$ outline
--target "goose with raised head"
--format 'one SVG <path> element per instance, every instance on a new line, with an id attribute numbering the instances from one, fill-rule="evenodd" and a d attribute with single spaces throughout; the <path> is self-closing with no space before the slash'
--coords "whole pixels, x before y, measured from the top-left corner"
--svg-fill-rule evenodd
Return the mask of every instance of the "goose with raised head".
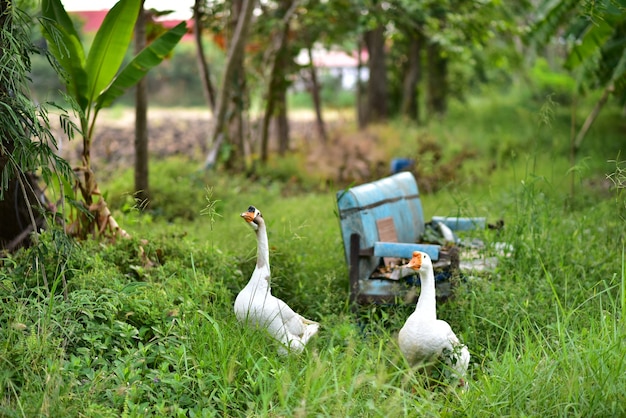
<path id="1" fill-rule="evenodd" d="M 271 294 L 270 278 L 269 247 L 265 221 L 260 211 L 251 205 L 248 210 L 240 215 L 255 231 L 257 239 L 257 259 L 255 269 L 248 283 L 235 298 L 234 310 L 237 318 L 241 323 L 258 328 L 267 330 L 271 336 L 282 344 L 279 350 L 283 355 L 288 351 L 297 353 L 302 351 L 310 338 L 318 332 L 319 323 L 307 319 L 296 313 L 285 302 Z"/>
<path id="2" fill-rule="evenodd" d="M 398 336 L 399 348 L 411 367 L 424 367 L 428 373 L 438 361 L 443 361 L 451 380 L 464 388 L 468 387 L 465 376 L 469 365 L 470 355 L 468 348 L 461 343 L 447 322 L 437 319 L 436 306 L 435 282 L 432 262 L 428 254 L 414 250 L 412 259 L 405 266 L 418 272 L 421 283 L 421 288 L 415 311 L 410 315 L 401 329 Z"/>

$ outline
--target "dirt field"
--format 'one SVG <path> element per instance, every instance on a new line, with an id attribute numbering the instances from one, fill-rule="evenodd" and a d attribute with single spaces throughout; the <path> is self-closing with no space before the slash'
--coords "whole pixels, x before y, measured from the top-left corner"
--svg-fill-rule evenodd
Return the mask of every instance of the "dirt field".
<path id="1" fill-rule="evenodd" d="M 306 171 L 318 173 L 321 177 L 339 184 L 354 181 L 365 181 L 385 173 L 388 166 L 388 162 L 376 136 L 367 132 L 357 132 L 354 128 L 354 122 L 350 114 L 330 113 L 324 115 L 330 140 L 325 145 L 318 136 L 312 114 L 306 112 L 290 113 L 291 150 L 305 156 Z M 211 116 L 209 112 L 197 109 L 149 109 L 149 150 L 152 158 L 159 158 L 177 155 L 185 156 L 200 164 L 205 159 L 208 147 L 208 137 L 211 127 Z M 104 169 L 109 172 L 132 166 L 134 158 L 134 110 L 105 109 L 99 116 L 92 148 L 92 159 L 95 171 Z M 82 141 L 78 135 L 70 142 L 57 125 L 54 129 L 60 144 L 60 152 L 73 166 L 79 163 L 82 150 Z M 253 125 L 250 130 L 250 147 L 254 147 L 257 128 Z M 270 148 L 275 142 L 271 136 Z"/>

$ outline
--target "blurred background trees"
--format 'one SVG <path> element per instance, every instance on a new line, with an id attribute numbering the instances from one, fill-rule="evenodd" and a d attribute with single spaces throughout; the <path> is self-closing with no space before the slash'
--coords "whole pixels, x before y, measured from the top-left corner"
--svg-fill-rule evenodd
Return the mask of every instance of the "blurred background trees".
<path id="1" fill-rule="evenodd" d="M 462 102 L 473 96 L 502 93 L 515 89 L 540 104 L 547 101 L 572 107 L 571 153 L 573 165 L 584 137 L 606 103 L 613 102 L 624 106 L 626 78 L 626 13 L 624 0 L 574 1 L 395 0 L 390 2 L 375 0 L 279 0 L 258 2 L 254 0 L 195 0 L 188 28 L 197 27 L 196 35 L 183 40 L 166 60 L 147 74 L 145 89 L 150 107 L 206 107 L 211 126 L 201 147 L 207 166 L 238 172 L 253 173 L 274 155 L 281 159 L 292 147 L 289 113 L 301 107 L 313 112 L 316 129 L 312 133 L 324 145 L 332 139 L 325 117 L 330 110 L 351 108 L 354 125 L 360 129 L 400 118 L 407 123 L 427 126 L 433 120 L 445 117 L 451 100 Z M 27 54 L 24 68 L 29 97 L 36 103 L 51 101 L 69 109 L 62 83 L 46 55 Z M 149 192 L 145 146 L 138 171 L 137 191 Z M 83 44 L 92 44 L 94 35 L 81 29 L 81 16 L 70 14 Z M 134 106 L 144 96 L 131 89 L 117 100 L 123 105 Z M 39 12 L 33 2 L 17 1 L 28 13 L 26 19 L 33 21 Z M 581 103 L 593 103 L 589 116 L 579 121 L 575 116 Z M 28 38 L 34 47 L 45 50 L 41 37 L 34 33 Z M 12 89 L 3 86 L 5 99 L 11 99 Z M 133 53 L 129 49 L 123 62 L 130 63 Z M 137 137 L 146 135 L 146 128 L 137 130 Z"/>
<path id="2" fill-rule="evenodd" d="M 623 52 L 624 5 L 618 0 L 605 0 L 600 2 L 568 1 L 409 1 L 382 2 L 370 0 L 343 0 L 335 2 L 301 1 L 253 2 L 255 7 L 245 48 L 244 68 L 250 94 L 248 108 L 261 102 L 267 89 L 264 55 L 269 55 L 280 31 L 285 29 L 280 20 L 293 4 L 284 49 L 290 49 L 287 65 L 281 70 L 290 99 L 298 101 L 300 92 L 295 84 L 310 77 L 310 65 L 298 58 L 309 48 L 315 51 L 340 50 L 357 59 L 357 51 L 365 51 L 363 65 L 372 67 L 366 72 L 364 93 L 371 95 L 381 94 L 380 100 L 372 100 L 367 107 L 369 111 L 391 117 L 404 113 L 413 119 L 425 121 L 445 112 L 446 101 L 474 93 L 483 85 L 506 87 L 516 80 L 530 81 L 539 98 L 543 94 L 540 89 L 557 91 L 562 82 L 554 81 L 552 88 L 541 84 L 547 80 L 537 72 L 551 73 L 554 80 L 561 75 L 572 76 L 581 89 L 591 90 L 600 79 L 620 78 L 619 62 Z M 171 61 L 162 65 L 148 76 L 150 103 L 160 106 L 203 106 L 206 102 L 197 66 L 197 48 L 189 41 L 178 46 Z M 234 32 L 237 9 L 242 7 L 239 0 L 221 2 L 196 0 L 205 59 L 209 66 L 210 90 L 214 90 L 222 79 L 228 45 Z M 43 60 L 33 59 L 32 77 L 35 95 L 39 98 L 59 97 L 55 75 Z M 124 96 L 124 103 L 134 104 L 133 93 Z M 322 89 L 334 80 L 326 79 L 318 87 Z M 380 63 L 371 54 L 385 55 Z M 318 74 L 328 70 L 327 66 L 317 69 Z M 354 101 L 358 90 L 355 85 Z"/>
<path id="3" fill-rule="evenodd" d="M 257 155 L 261 163 L 267 161 L 269 123 L 276 123 L 278 151 L 281 156 L 289 147 L 289 110 L 299 103 L 310 103 L 316 115 L 318 135 L 325 141 L 324 109 L 338 102 L 354 106 L 360 127 L 401 115 L 418 123 L 445 115 L 449 99 L 462 100 L 486 87 L 502 89 L 524 81 L 539 100 L 551 93 L 567 101 L 595 91 L 605 92 L 598 108 L 611 96 L 623 100 L 624 58 L 624 3 L 617 0 L 593 1 L 481 1 L 477 0 L 413 1 L 344 0 L 333 2 L 314 0 L 285 0 L 250 3 L 253 11 L 241 47 L 242 53 L 234 56 L 232 66 L 228 66 L 228 52 L 245 4 L 243 0 L 216 1 L 196 0 L 193 8 L 195 23 L 198 28 L 195 45 L 185 41 L 177 48 L 171 60 L 153 71 L 147 79 L 150 103 L 156 106 L 207 106 L 212 112 L 221 87 L 229 104 L 223 112 L 228 122 L 207 137 L 208 145 L 220 144 L 218 132 L 224 140 L 223 145 L 212 148 L 227 167 L 240 171 L 250 164 L 250 155 Z M 34 95 L 41 100 L 58 97 L 53 70 L 41 59 L 33 59 L 32 75 Z M 363 67 L 334 67 L 316 58 L 330 51 L 342 51 Z M 348 88 L 338 87 L 348 71 L 359 79 Z M 578 147 L 591 120 L 581 126 L 573 148 Z M 122 103 L 134 104 L 133 92 L 122 97 Z M 232 68 L 232 78 L 224 79 L 224 68 Z"/>

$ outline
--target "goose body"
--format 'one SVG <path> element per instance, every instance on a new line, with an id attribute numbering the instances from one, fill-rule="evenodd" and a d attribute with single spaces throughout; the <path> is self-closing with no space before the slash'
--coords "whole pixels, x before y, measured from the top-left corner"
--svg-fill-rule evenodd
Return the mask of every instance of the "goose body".
<path id="1" fill-rule="evenodd" d="M 415 251 L 411 260 L 406 266 L 418 272 L 421 280 L 421 292 L 415 310 L 407 319 L 398 336 L 399 348 L 411 367 L 425 366 L 428 371 L 428 366 L 438 361 L 443 361 L 449 369 L 451 378 L 461 386 L 466 387 L 465 377 L 469 363 L 470 357 L 468 348 L 461 343 L 447 322 L 437 319 L 436 307 L 435 283 L 432 262 L 426 253 Z"/>
<path id="2" fill-rule="evenodd" d="M 257 238 L 257 261 L 255 269 L 248 283 L 237 295 L 234 306 L 235 315 L 241 323 L 260 329 L 266 329 L 272 337 L 282 344 L 281 353 L 289 351 L 296 352 L 301 352 L 311 337 L 317 333 L 319 326 L 317 322 L 309 320 L 296 313 L 282 300 L 272 295 L 270 283 L 269 247 L 265 222 L 259 210 L 251 206 L 241 216 L 255 231 Z"/>

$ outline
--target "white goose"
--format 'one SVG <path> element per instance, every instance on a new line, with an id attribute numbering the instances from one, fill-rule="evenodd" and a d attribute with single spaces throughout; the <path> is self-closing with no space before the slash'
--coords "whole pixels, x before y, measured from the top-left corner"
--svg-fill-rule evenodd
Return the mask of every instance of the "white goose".
<path id="1" fill-rule="evenodd" d="M 408 267 L 418 272 L 421 282 L 421 290 L 415 311 L 408 318 L 398 334 L 398 341 L 401 352 L 412 367 L 424 366 L 428 372 L 437 361 L 443 360 L 451 379 L 461 387 L 468 388 L 465 378 L 470 358 L 470 354 L 468 348 L 460 342 L 447 322 L 437 319 L 436 308 L 435 282 L 432 261 L 426 253 L 414 251 L 412 259 L 403 267 Z"/>
<path id="2" fill-rule="evenodd" d="M 255 231 L 257 238 L 257 260 L 256 267 L 248 283 L 235 298 L 234 310 L 237 318 L 241 323 L 268 330 L 269 334 L 283 345 L 278 351 L 282 354 L 286 354 L 287 350 L 298 353 L 302 351 L 310 338 L 317 333 L 319 326 L 317 322 L 306 319 L 292 310 L 285 302 L 271 295 L 270 280 L 269 249 L 266 226 L 261 212 L 252 205 L 240 215 Z"/>

